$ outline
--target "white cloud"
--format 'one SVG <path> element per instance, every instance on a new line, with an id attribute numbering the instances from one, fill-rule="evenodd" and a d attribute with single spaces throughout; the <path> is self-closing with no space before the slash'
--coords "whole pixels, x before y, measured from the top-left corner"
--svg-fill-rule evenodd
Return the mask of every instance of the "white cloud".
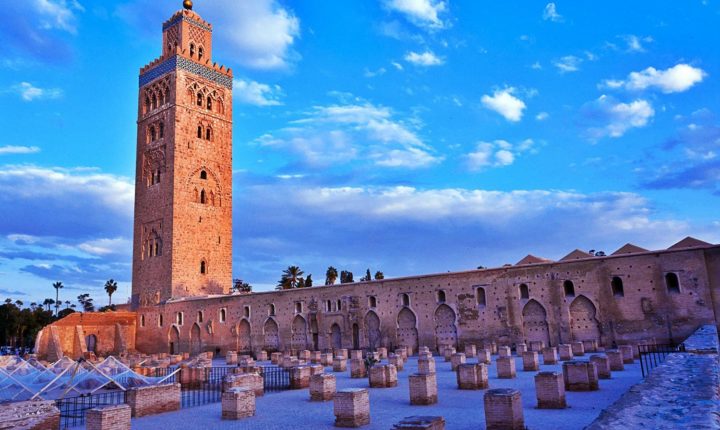
<path id="1" fill-rule="evenodd" d="M 373 78 L 375 77 L 384 75 L 387 71 L 384 67 L 382 67 L 376 70 L 370 70 L 366 68 L 364 73 L 364 77 L 369 78 Z"/>
<path id="2" fill-rule="evenodd" d="M 85 10 L 76 0 L 23 0 L 26 1 L 32 1 L 33 6 L 40 18 L 40 24 L 42 28 L 49 29 L 59 29 L 70 33 L 75 34 L 77 30 L 76 22 L 77 18 L 74 12 L 83 11 Z"/>
<path id="3" fill-rule="evenodd" d="M 425 66 L 425 67 L 442 65 L 444 62 L 441 58 L 437 57 L 432 51 L 426 51 L 422 53 L 410 52 L 405 56 L 405 60 L 417 66 Z"/>
<path id="4" fill-rule="evenodd" d="M 87 241 L 77 245 L 78 249 L 89 254 L 100 256 L 103 256 L 113 254 L 129 254 L 129 250 L 132 249 L 132 241 L 127 238 L 117 237 L 119 238 L 104 238 Z"/>
<path id="5" fill-rule="evenodd" d="M 296 39 L 300 37 L 300 22 L 290 9 L 283 7 L 277 0 L 260 0 L 248 1 L 226 0 L 215 0 L 204 5 L 208 16 L 215 24 L 217 34 L 229 40 L 232 51 L 227 53 L 244 66 L 257 69 L 275 69 L 288 67 L 296 54 L 290 50 Z"/>
<path id="6" fill-rule="evenodd" d="M 268 134 L 258 139 L 258 143 L 267 147 L 282 149 L 289 149 L 301 156 L 309 164 L 315 166 L 329 166 L 333 164 L 345 164 L 359 159 L 370 161 L 376 166 L 413 168 L 426 167 L 440 162 L 443 158 L 435 154 L 433 149 L 422 140 L 410 127 L 411 121 L 402 121 L 395 119 L 392 111 L 388 108 L 366 104 L 347 104 L 316 107 L 303 118 L 291 122 L 288 127 L 273 134 Z"/>
<path id="7" fill-rule="evenodd" d="M 636 35 L 626 35 L 621 37 L 625 40 L 627 46 L 627 52 L 645 52 L 645 48 L 642 43 L 649 43 L 653 42 L 653 38 L 649 36 L 644 37 L 640 37 Z"/>
<path id="8" fill-rule="evenodd" d="M 482 141 L 477 143 L 475 150 L 465 155 L 465 157 L 468 169 L 472 171 L 479 171 L 493 167 L 503 167 L 513 164 L 518 156 L 533 149 L 535 142 L 531 139 L 527 139 L 518 144 L 514 145 L 504 140 L 496 140 L 492 142 L 488 142 Z"/>
<path id="9" fill-rule="evenodd" d="M 400 71 L 404 70 L 404 67 L 398 62 L 391 62 L 392 66 L 396 68 L 399 72 Z"/>
<path id="10" fill-rule="evenodd" d="M 560 58 L 553 63 L 559 70 L 562 74 L 563 73 L 575 72 L 581 69 L 579 67 L 583 60 L 580 58 L 572 55 L 568 55 Z"/>
<path id="11" fill-rule="evenodd" d="M 441 18 L 441 14 L 448 11 L 447 5 L 445 1 L 431 0 L 384 0 L 385 6 L 389 9 L 403 14 L 411 22 L 420 27 L 431 30 L 444 28 L 446 25 Z"/>
<path id="12" fill-rule="evenodd" d="M 35 146 L 19 146 L 9 145 L 0 147 L 0 155 L 13 154 L 31 154 L 40 152 L 40 148 Z"/>
<path id="13" fill-rule="evenodd" d="M 693 67 L 687 64 L 679 64 L 665 70 L 658 70 L 652 67 L 649 67 L 643 71 L 630 73 L 625 85 L 628 90 L 643 90 L 649 88 L 656 88 L 665 93 L 670 93 L 683 92 L 689 89 L 696 84 L 701 82 L 707 74 L 702 69 Z"/>
<path id="14" fill-rule="evenodd" d="M 542 66 L 539 61 L 538 63 L 537 61 L 531 65 L 531 69 L 536 70 L 541 70 L 542 68 Z"/>
<path id="15" fill-rule="evenodd" d="M 22 82 L 11 87 L 11 91 L 16 93 L 20 96 L 22 100 L 29 102 L 34 100 L 47 99 L 56 99 L 62 97 L 63 93 L 61 89 L 53 88 L 45 88 L 36 87 L 30 83 L 26 82 Z"/>
<path id="16" fill-rule="evenodd" d="M 513 95 L 515 89 L 511 87 L 501 90 L 496 90 L 492 96 L 484 95 L 481 100 L 483 106 L 498 113 L 504 117 L 509 121 L 513 122 L 517 122 L 521 120 L 526 104 L 521 100 Z"/>
<path id="17" fill-rule="evenodd" d="M 258 106 L 274 106 L 283 104 L 278 100 L 282 93 L 281 87 L 277 85 L 272 86 L 260 83 L 250 80 L 235 79 L 233 82 L 233 92 L 234 100 L 243 103 Z"/>
<path id="18" fill-rule="evenodd" d="M 648 101 L 641 99 L 628 103 L 623 103 L 617 102 L 610 97 L 603 95 L 597 100 L 585 107 L 585 115 L 603 124 L 598 127 L 591 127 L 589 131 L 592 138 L 600 138 L 606 136 L 617 138 L 623 136 L 630 128 L 640 128 L 646 126 L 655 113 L 654 109 Z"/>
<path id="19" fill-rule="evenodd" d="M 540 112 L 535 117 L 537 121 L 543 121 L 549 118 L 549 114 L 546 112 Z"/>
<path id="20" fill-rule="evenodd" d="M 563 18 L 557 11 L 556 4 L 551 2 L 546 5 L 543 12 L 543 19 L 548 20 L 554 22 L 562 22 Z"/>

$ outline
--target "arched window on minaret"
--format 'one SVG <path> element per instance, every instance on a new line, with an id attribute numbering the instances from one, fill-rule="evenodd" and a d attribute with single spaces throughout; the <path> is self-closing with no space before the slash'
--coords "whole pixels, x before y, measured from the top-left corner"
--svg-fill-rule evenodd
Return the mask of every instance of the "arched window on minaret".
<path id="1" fill-rule="evenodd" d="M 203 169 L 200 173 L 200 179 L 202 180 L 206 180 L 207 178 L 207 172 L 204 170 Z"/>
<path id="2" fill-rule="evenodd" d="M 210 204 L 211 206 L 215 206 L 215 196 L 213 192 L 211 190 L 210 195 Z"/>
<path id="3" fill-rule="evenodd" d="M 191 58 L 194 57 L 195 53 L 195 47 L 194 43 L 190 43 L 190 56 Z"/>
<path id="4" fill-rule="evenodd" d="M 209 126 L 206 130 L 206 137 L 205 135 L 206 140 L 211 141 L 212 133 L 211 129 Z"/>
<path id="5" fill-rule="evenodd" d="M 202 139 L 203 134 L 203 130 L 201 125 L 198 125 L 197 131 L 197 135 L 198 139 Z"/>
<path id="6" fill-rule="evenodd" d="M 206 204 L 207 199 L 206 197 L 206 193 L 204 189 L 203 188 L 200 192 L 200 203 L 202 204 Z"/>
<path id="7" fill-rule="evenodd" d="M 150 97 L 147 95 L 146 94 L 145 101 L 145 105 L 144 114 L 147 114 L 151 109 L 151 104 Z"/>
<path id="8" fill-rule="evenodd" d="M 207 265 L 205 261 L 206 260 L 201 260 L 200 265 L 200 273 L 204 275 L 205 274 L 207 273 Z"/>
<path id="9" fill-rule="evenodd" d="M 212 100 L 210 96 L 208 96 L 206 105 L 207 109 L 208 110 L 212 111 Z"/>
<path id="10" fill-rule="evenodd" d="M 198 49 L 198 60 L 202 60 L 204 55 L 204 48 L 201 46 L 199 46 Z"/>
<path id="11" fill-rule="evenodd" d="M 154 126 L 151 126 L 149 130 L 149 142 L 154 142 L 156 139 L 156 131 Z"/>
<path id="12" fill-rule="evenodd" d="M 198 93 L 197 96 L 197 106 L 198 106 L 202 107 L 203 101 L 203 97 L 202 93 Z"/>
<path id="13" fill-rule="evenodd" d="M 155 93 L 153 93 L 152 98 L 151 109 L 154 110 L 157 108 L 157 97 Z"/>
<path id="14" fill-rule="evenodd" d="M 161 140 L 164 136 L 164 124 L 165 123 L 161 122 L 159 124 L 159 137 Z"/>

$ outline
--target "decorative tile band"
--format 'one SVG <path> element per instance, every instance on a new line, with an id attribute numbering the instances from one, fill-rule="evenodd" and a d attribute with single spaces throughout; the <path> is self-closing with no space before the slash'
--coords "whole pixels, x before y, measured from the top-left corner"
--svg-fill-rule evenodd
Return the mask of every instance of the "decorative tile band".
<path id="1" fill-rule="evenodd" d="M 161 76 L 176 69 L 181 69 L 189 72 L 232 90 L 232 78 L 213 69 L 190 60 L 176 55 L 161 63 L 152 69 L 139 76 L 139 83 L 140 88 Z"/>
<path id="2" fill-rule="evenodd" d="M 204 24 L 191 19 L 182 14 L 177 16 L 171 20 L 163 24 L 163 31 L 164 31 L 176 24 L 182 21 L 185 21 L 200 28 L 209 32 L 212 32 L 212 28 Z"/>

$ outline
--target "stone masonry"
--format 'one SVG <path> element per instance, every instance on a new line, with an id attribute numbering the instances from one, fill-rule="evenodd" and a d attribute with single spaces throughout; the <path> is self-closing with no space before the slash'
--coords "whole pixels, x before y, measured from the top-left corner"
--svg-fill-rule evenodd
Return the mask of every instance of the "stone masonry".
<path id="1" fill-rule="evenodd" d="M 328 401 L 334 398 L 336 391 L 336 379 L 335 375 L 329 374 L 317 374 L 310 377 L 310 397 L 311 401 Z"/>
<path id="2" fill-rule="evenodd" d="M 520 391 L 513 389 L 502 388 L 504 389 L 495 389 L 487 391 L 484 396 L 484 406 L 486 426 L 487 430 L 525 430 L 522 402 Z"/>
<path id="3" fill-rule="evenodd" d="M 437 403 L 438 399 L 437 380 L 435 373 L 430 373 L 426 374 L 414 374 L 409 376 L 410 404 L 413 405 L 429 405 Z"/>
<path id="4" fill-rule="evenodd" d="M 222 412 L 221 417 L 224 420 L 237 420 L 254 416 L 256 411 L 255 395 L 253 389 L 243 388 L 232 388 L 222 394 L 221 403 Z"/>
<path id="5" fill-rule="evenodd" d="M 563 363 L 563 376 L 566 391 L 595 391 L 599 389 L 597 368 L 595 363 L 584 361 L 569 361 Z"/>
<path id="6" fill-rule="evenodd" d="M 359 427 L 370 424 L 370 410 L 369 393 L 367 389 L 348 389 L 338 391 L 334 398 L 334 403 L 335 427 Z"/>
<path id="7" fill-rule="evenodd" d="M 567 407 L 566 401 L 564 380 L 563 379 L 563 373 L 559 372 L 540 372 L 534 377 L 537 401 L 537 407 L 540 409 L 561 409 Z"/>
<path id="8" fill-rule="evenodd" d="M 479 364 L 462 364 L 458 366 L 457 373 L 457 378 L 458 388 L 462 390 L 476 390 L 487 389 L 489 385 L 488 382 L 488 369 L 487 365 L 481 363 Z"/>
<path id="9" fill-rule="evenodd" d="M 137 418 L 145 416 L 180 410 L 181 404 L 181 389 L 180 384 L 168 384 L 163 385 L 133 388 L 127 391 L 126 396 L 126 402 L 131 408 L 132 412 L 132 416 Z"/>
<path id="10" fill-rule="evenodd" d="M 111 405 L 99 407 L 91 409 L 86 412 L 86 430 L 130 430 L 131 426 L 131 408 L 125 403 L 120 405 Z"/>

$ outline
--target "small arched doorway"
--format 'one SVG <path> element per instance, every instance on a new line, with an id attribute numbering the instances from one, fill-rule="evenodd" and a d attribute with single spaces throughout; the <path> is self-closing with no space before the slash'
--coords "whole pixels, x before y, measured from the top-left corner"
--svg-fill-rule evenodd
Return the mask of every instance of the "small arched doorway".
<path id="1" fill-rule="evenodd" d="M 307 324 L 305 319 L 301 316 L 297 315 L 293 321 L 292 328 L 291 349 L 298 350 L 305 350 L 307 347 Z"/>
<path id="2" fill-rule="evenodd" d="M 453 309 L 449 306 L 445 304 L 441 304 L 435 311 L 435 333 L 436 347 L 438 352 L 442 352 L 445 347 L 457 347 L 457 329 L 455 323 L 456 315 Z"/>
<path id="3" fill-rule="evenodd" d="M 417 319 L 414 313 L 409 308 L 405 307 L 398 314 L 397 322 L 398 326 L 397 329 L 397 343 L 399 347 L 410 347 L 413 351 L 417 351 L 418 345 L 418 332 L 416 326 Z"/>
<path id="4" fill-rule="evenodd" d="M 367 313 L 365 320 L 365 325 L 367 333 L 368 345 L 371 350 L 374 350 L 380 346 L 381 333 L 380 330 L 380 321 L 378 316 L 373 310 Z"/>
<path id="5" fill-rule="evenodd" d="M 202 353 L 202 343 L 200 326 L 196 322 L 193 326 L 191 330 L 190 347 L 190 352 L 192 356 Z"/>
<path id="6" fill-rule="evenodd" d="M 549 332 L 547 320 L 547 314 L 545 309 L 540 303 L 533 299 L 528 302 L 524 307 L 522 312 L 523 320 L 523 326 L 524 336 L 527 343 L 535 341 L 542 341 L 545 346 L 550 346 Z"/>
<path id="7" fill-rule="evenodd" d="M 251 350 L 251 328 L 249 322 L 244 318 L 238 325 L 237 329 L 238 343 L 238 351 L 246 352 Z"/>
<path id="8" fill-rule="evenodd" d="M 176 326 L 172 326 L 169 332 L 168 337 L 168 349 L 170 354 L 178 354 L 181 352 L 180 343 L 180 334 L 178 329 Z"/>
<path id="9" fill-rule="evenodd" d="M 359 350 L 360 348 L 360 339 L 359 327 L 357 323 L 354 323 L 352 327 L 352 337 L 353 349 L 355 350 Z"/>
<path id="10" fill-rule="evenodd" d="M 270 317 L 264 324 L 264 342 L 266 350 L 276 352 L 279 348 L 279 331 L 277 323 Z"/>
<path id="11" fill-rule="evenodd" d="M 570 305 L 571 333 L 573 341 L 584 341 L 593 340 L 600 341 L 600 334 L 599 325 L 596 316 L 596 306 L 586 297 L 580 294 Z"/>
<path id="12" fill-rule="evenodd" d="M 319 349 L 319 332 L 318 328 L 317 319 L 314 313 L 311 317 L 310 328 L 311 326 L 312 339 L 313 351 L 318 351 Z"/>
<path id="13" fill-rule="evenodd" d="M 331 345 L 333 349 L 341 349 L 342 347 L 342 333 L 340 327 L 337 323 L 334 323 L 331 327 Z"/>
<path id="14" fill-rule="evenodd" d="M 89 352 L 96 353 L 97 351 L 97 339 L 96 335 L 92 334 L 88 336 L 86 336 L 86 341 L 87 351 Z"/>

